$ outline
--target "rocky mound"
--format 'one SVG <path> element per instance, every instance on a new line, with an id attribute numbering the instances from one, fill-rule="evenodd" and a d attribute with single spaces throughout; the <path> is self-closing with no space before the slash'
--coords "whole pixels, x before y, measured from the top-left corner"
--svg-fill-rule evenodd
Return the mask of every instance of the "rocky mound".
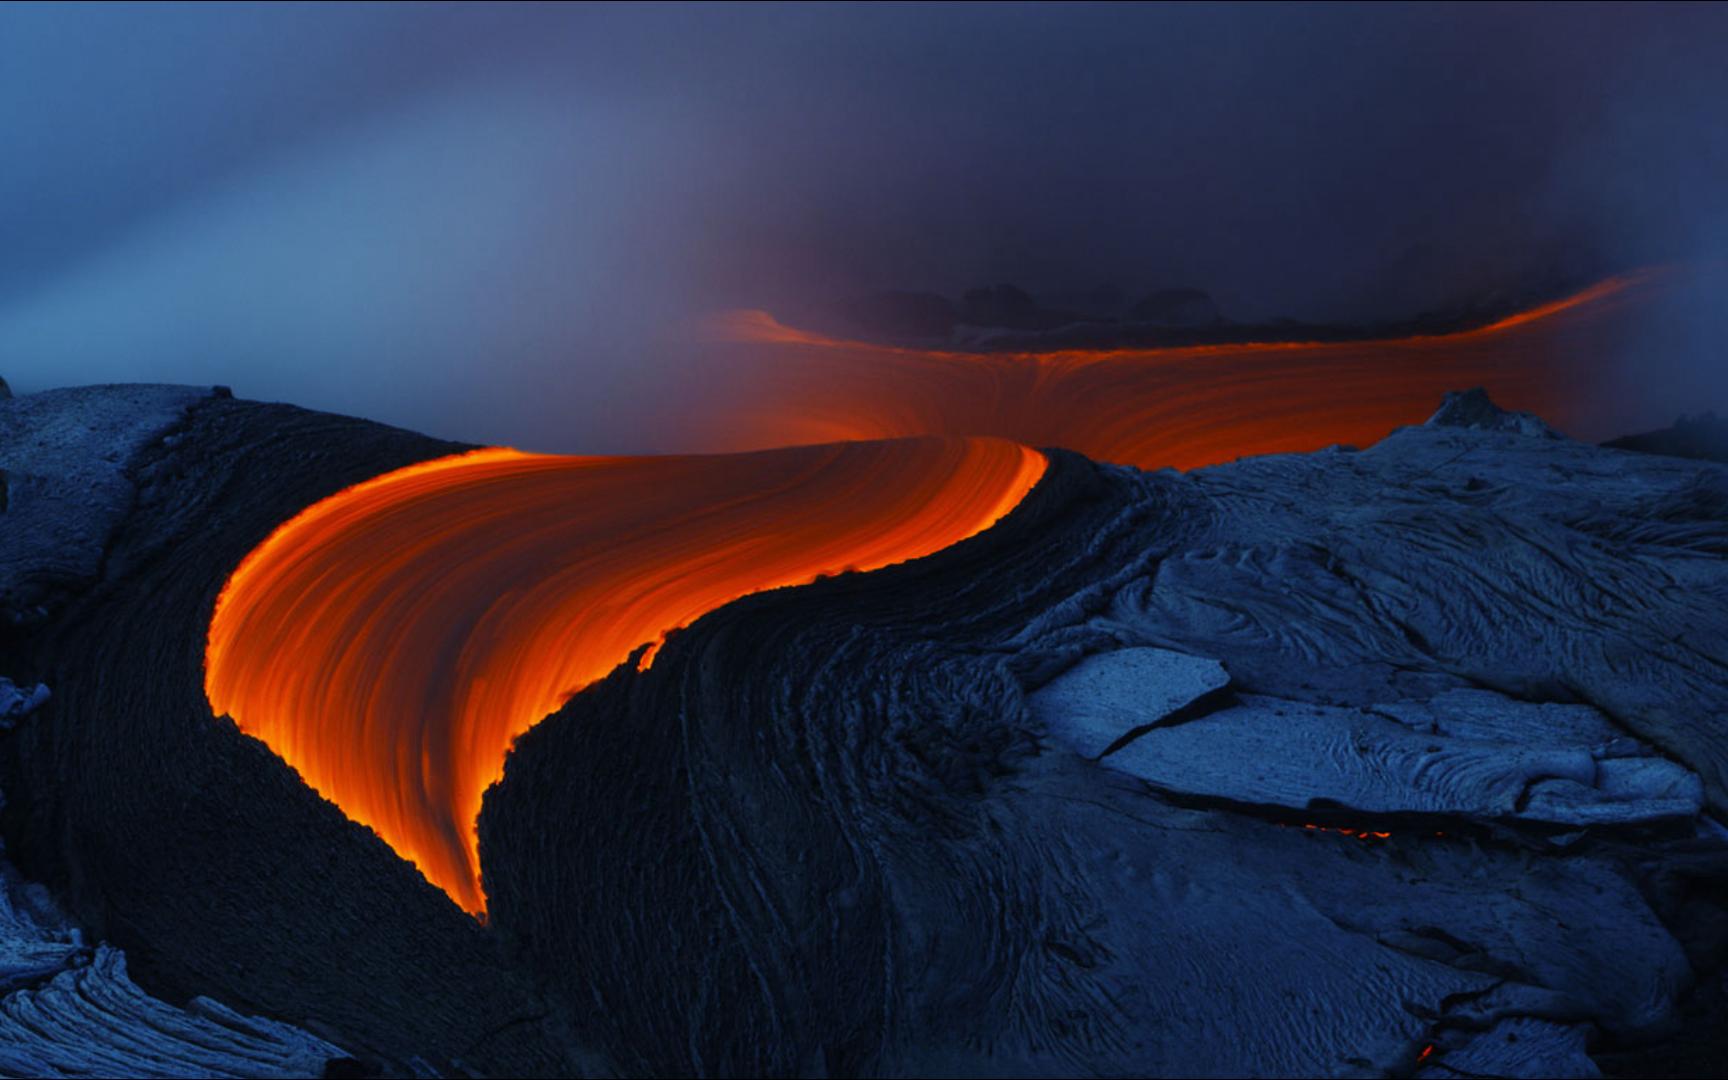
<path id="1" fill-rule="evenodd" d="M 1446 393 L 1440 408 L 1425 422 L 1430 425 L 1484 431 L 1498 431 L 1545 438 L 1561 438 L 1559 434 L 1533 413 L 1501 409 L 1492 402 L 1484 388 L 1477 387 L 1466 391 Z"/>

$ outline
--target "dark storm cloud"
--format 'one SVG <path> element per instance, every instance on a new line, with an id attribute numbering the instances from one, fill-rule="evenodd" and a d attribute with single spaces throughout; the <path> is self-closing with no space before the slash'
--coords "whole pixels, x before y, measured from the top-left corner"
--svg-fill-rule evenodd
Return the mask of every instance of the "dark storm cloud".
<path id="1" fill-rule="evenodd" d="M 357 412 L 454 435 L 567 449 L 652 448 L 638 403 L 678 371 L 668 331 L 713 305 L 792 307 L 870 288 L 959 289 L 1002 279 L 1036 289 L 1199 284 L 1238 316 L 1391 316 L 1549 274 L 1728 250 L 1722 55 L 1728 8 L 1697 6 L 1122 6 L 597 7 L 391 5 L 0 7 L 0 370 L 24 388 L 109 378 L 232 382 L 244 393 Z M 1723 345 L 1709 303 L 1677 312 L 1651 347 L 1710 387 L 1700 356 Z"/>

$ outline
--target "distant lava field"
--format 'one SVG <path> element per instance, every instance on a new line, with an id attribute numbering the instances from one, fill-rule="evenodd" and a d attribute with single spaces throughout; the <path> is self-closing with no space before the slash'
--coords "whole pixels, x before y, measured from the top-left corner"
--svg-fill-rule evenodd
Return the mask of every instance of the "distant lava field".
<path id="1" fill-rule="evenodd" d="M 1634 330 L 1686 274 L 1679 268 L 1649 268 L 1602 281 L 1578 292 L 1465 329 L 1391 337 L 1333 331 L 1326 339 L 1271 339 L 1171 347 L 974 352 L 901 347 L 842 340 L 784 327 L 765 312 L 735 312 L 713 324 L 715 337 L 738 344 L 715 365 L 726 375 L 699 412 L 675 418 L 718 450 L 929 434 L 991 434 L 1033 446 L 1065 446 L 1097 460 L 1145 468 L 1193 468 L 1254 454 L 1310 451 L 1335 443 L 1368 445 L 1398 426 L 1422 421 L 1446 391 L 1480 385 L 1505 407 L 1532 411 L 1580 437 L 1599 439 L 1625 433 L 1632 422 L 1609 391 L 1609 380 Z"/>
<path id="2" fill-rule="evenodd" d="M 370 422 L 180 387 L 97 386 L 0 399 L 0 604 L 6 617 L 0 770 L 6 854 L 43 894 L 7 868 L 0 978 L 0 1072 L 453 1075 L 1662 1075 L 1719 1062 L 1728 919 L 1728 465 L 1575 442 L 1626 433 L 1607 381 L 1637 321 L 1682 269 L 1632 272 L 1551 302 L 1440 333 L 1078 350 L 968 352 L 840 340 L 743 312 L 714 324 L 716 368 L 662 411 L 704 453 L 643 457 L 558 456 L 460 445 Z"/>

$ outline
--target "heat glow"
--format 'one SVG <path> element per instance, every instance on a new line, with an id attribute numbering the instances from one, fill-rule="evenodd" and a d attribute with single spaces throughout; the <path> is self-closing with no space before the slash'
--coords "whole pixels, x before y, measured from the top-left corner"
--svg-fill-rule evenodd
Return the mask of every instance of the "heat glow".
<path id="1" fill-rule="evenodd" d="M 235 571 L 216 602 L 206 653 L 206 690 L 213 709 L 263 741 L 351 818 L 370 827 L 470 913 L 483 912 L 475 824 L 484 790 L 500 777 L 511 741 L 643 646 L 738 597 L 849 570 L 870 570 L 933 553 L 984 530 L 1019 504 L 1047 468 L 1044 455 L 1008 441 L 986 438 L 920 438 L 711 456 L 567 457 L 487 449 L 410 466 L 349 488 L 306 509 L 276 530 Z"/>
<path id="2" fill-rule="evenodd" d="M 1097 460 L 1148 468 L 1191 468 L 1255 454 L 1310 451 L 1335 443 L 1369 446 L 1399 425 L 1419 423 L 1432 413 L 1445 391 L 1483 386 L 1501 407 L 1531 411 L 1579 437 L 1604 438 L 1630 430 L 1614 396 L 1602 391 L 1636 319 L 1675 275 L 1658 267 L 1610 279 L 1570 296 L 1468 331 L 1375 340 L 1243 343 L 1161 348 L 984 353 L 911 349 L 840 340 L 782 326 L 764 311 L 733 312 L 713 325 L 727 383 L 704 400 L 701 414 L 676 417 L 680 429 L 696 432 L 704 449 L 731 449 L 919 434 L 996 435 L 1031 446 L 1065 446 Z"/>
<path id="3" fill-rule="evenodd" d="M 638 665 L 647 668 L 665 634 L 742 595 L 925 556 L 982 531 L 1017 505 L 1045 471 L 1045 458 L 1027 446 L 1063 446 L 1100 460 L 1151 468 L 1197 466 L 1254 454 L 1373 442 L 1398 425 L 1422 421 L 1446 390 L 1482 384 L 1501 405 L 1534 411 L 1565 426 L 1585 417 L 1591 382 L 1611 364 L 1630 313 L 1669 276 L 1653 269 L 1609 280 L 1570 297 L 1465 332 L 1375 340 L 1230 344 L 1151 349 L 1010 353 L 929 351 L 843 341 L 783 326 L 763 312 L 735 312 L 717 327 L 727 363 L 687 416 L 672 402 L 664 424 L 716 454 L 660 457 L 561 457 L 492 449 L 415 465 L 358 485 L 310 507 L 277 530 L 236 569 L 217 602 L 206 651 L 206 689 L 213 709 L 266 743 L 319 792 L 375 831 L 469 912 L 483 913 L 475 824 L 485 789 L 499 778 L 511 741 L 647 643 Z"/>

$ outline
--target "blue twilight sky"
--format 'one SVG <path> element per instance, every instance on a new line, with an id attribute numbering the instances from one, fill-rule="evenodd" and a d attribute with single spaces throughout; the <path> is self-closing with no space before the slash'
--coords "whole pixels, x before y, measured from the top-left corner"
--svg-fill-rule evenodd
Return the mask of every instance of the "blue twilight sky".
<path id="1" fill-rule="evenodd" d="M 793 309 L 878 287 L 957 291 L 994 280 L 1045 290 L 1198 284 L 1237 316 L 1388 317 L 1555 272 L 1728 253 L 1728 7 L 1655 5 L 683 6 L 677 5 L 0 5 L 0 372 L 20 389 L 111 379 L 232 383 L 239 394 L 367 415 L 444 435 L 561 450 L 654 449 L 638 403 L 695 360 L 675 342 L 689 320 L 719 305 Z M 1696 384 L 1698 405 L 1725 387 L 1723 307 L 1712 290 L 1653 329 L 1648 348 Z"/>

